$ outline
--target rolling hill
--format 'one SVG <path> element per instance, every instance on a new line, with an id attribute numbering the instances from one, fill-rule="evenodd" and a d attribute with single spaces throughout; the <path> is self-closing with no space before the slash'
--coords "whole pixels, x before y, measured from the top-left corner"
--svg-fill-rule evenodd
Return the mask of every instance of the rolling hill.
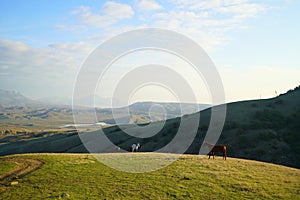
<path id="1" fill-rule="evenodd" d="M 260 162 L 231 158 L 226 161 L 220 159 L 210 160 L 199 156 L 187 155 L 182 156 L 170 165 L 159 170 L 146 173 L 128 173 L 110 168 L 99 162 L 89 154 L 33 154 L 31 155 L 17 155 L 0 158 L 0 199 L 61 199 L 66 196 L 66 199 L 186 199 L 299 199 L 300 175 L 300 170 L 292 168 Z M 155 157 L 157 161 L 163 161 L 167 159 L 172 158 L 173 154 L 163 154 L 141 153 L 136 154 L 126 153 L 109 154 L 110 159 L 117 159 L 121 162 L 138 156 L 147 161 L 151 160 Z M 28 167 L 35 171 L 23 177 L 16 177 L 24 171 L 29 169 L 25 168 Z M 101 154 L 97 156 L 103 157 L 107 155 Z M 16 163 L 20 164 L 27 163 L 24 165 L 16 165 Z M 148 167 L 141 164 L 139 167 Z M 38 164 L 42 162 L 42 166 Z"/>
<path id="2" fill-rule="evenodd" d="M 300 87 L 297 88 L 275 98 L 231 103 L 227 104 L 227 114 L 224 128 L 218 142 L 227 146 L 229 156 L 233 157 L 257 160 L 290 166 L 300 168 L 300 142 L 299 134 L 300 130 L 299 124 L 300 114 Z M 145 152 L 157 150 L 169 143 L 175 136 L 180 123 L 181 118 L 176 118 L 167 120 L 162 130 L 154 136 L 146 138 L 137 138 L 125 133 L 118 127 L 114 126 L 104 129 L 105 135 L 100 135 L 96 130 L 95 132 L 83 133 L 82 138 L 90 138 L 90 143 L 95 143 L 93 152 L 110 152 L 114 151 L 114 145 L 120 146 L 123 150 L 129 150 L 132 143 L 140 142 L 142 145 L 140 150 Z M 50 137 L 37 139 L 19 141 L 0 145 L 0 155 L 35 152 L 87 152 L 80 139 L 77 134 L 59 134 Z M 202 143 L 208 126 L 210 121 L 211 109 L 210 108 L 200 112 L 201 118 L 199 125 L 198 132 L 192 144 L 186 152 L 190 154 L 197 154 Z M 103 137 L 107 137 L 115 144 L 110 147 L 105 146 L 98 142 Z M 141 133 L 134 127 L 130 125 L 123 125 L 127 131 L 134 132 L 138 136 L 146 133 Z M 192 118 L 200 113 L 194 113 L 183 117 Z M 101 137 L 98 141 L 97 137 Z"/>

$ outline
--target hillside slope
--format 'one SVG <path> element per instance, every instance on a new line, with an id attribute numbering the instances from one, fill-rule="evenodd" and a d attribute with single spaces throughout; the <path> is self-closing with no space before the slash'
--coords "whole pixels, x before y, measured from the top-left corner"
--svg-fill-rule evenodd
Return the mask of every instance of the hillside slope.
<path id="1" fill-rule="evenodd" d="M 227 105 L 227 113 L 225 125 L 220 137 L 218 143 L 227 145 L 227 156 L 257 160 L 290 166 L 300 168 L 300 87 L 286 93 L 275 98 L 231 103 Z M 177 118 L 167 120 L 162 130 L 154 136 L 146 138 L 137 138 L 123 132 L 120 128 L 115 126 L 104 129 L 106 136 L 102 135 L 97 132 L 85 133 L 81 137 L 88 138 L 87 141 L 94 146 L 93 152 L 113 152 L 116 145 L 129 152 L 131 144 L 139 142 L 142 145 L 140 150 L 145 152 L 157 150 L 169 143 L 177 133 L 181 118 Z M 41 152 L 87 152 L 85 148 L 82 144 L 78 135 L 62 134 L 46 138 L 22 141 L 0 145 L 0 155 L 4 155 L 18 153 Z M 197 134 L 192 144 L 186 153 L 193 154 L 198 154 L 201 145 L 210 121 L 211 108 L 200 112 L 201 118 Z M 125 129 L 138 136 L 143 134 L 130 125 L 123 125 Z M 107 136 L 115 145 L 101 144 L 102 139 Z M 199 113 L 184 116 L 192 119 L 194 115 L 199 115 Z"/>
<path id="2" fill-rule="evenodd" d="M 221 136 L 218 142 L 228 145 L 228 154 L 235 157 L 259 160 L 269 162 L 297 167 L 300 168 L 300 87 L 299 87 L 275 98 L 262 100 L 240 102 L 228 104 L 226 120 L 224 128 Z"/>

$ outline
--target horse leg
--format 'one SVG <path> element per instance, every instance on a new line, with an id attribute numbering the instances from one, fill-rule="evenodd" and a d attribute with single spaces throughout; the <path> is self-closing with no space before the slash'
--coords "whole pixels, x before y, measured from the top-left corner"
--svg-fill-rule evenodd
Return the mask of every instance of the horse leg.
<path id="1" fill-rule="evenodd" d="M 213 156 L 213 159 L 215 159 L 214 152 L 212 152 Z"/>
<path id="2" fill-rule="evenodd" d="M 226 153 L 226 149 L 224 149 L 223 152 L 223 158 L 225 161 L 227 156 Z"/>

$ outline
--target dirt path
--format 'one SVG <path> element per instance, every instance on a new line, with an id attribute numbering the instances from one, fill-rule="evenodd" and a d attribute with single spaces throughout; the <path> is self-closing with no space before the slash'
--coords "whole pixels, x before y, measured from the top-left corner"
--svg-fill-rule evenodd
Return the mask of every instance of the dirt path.
<path id="1" fill-rule="evenodd" d="M 10 183 L 16 179 L 20 178 L 40 168 L 44 163 L 43 161 L 36 159 L 29 158 L 15 157 L 6 157 L 4 158 L 0 158 L 0 162 L 12 162 L 17 164 L 19 166 L 14 169 L 4 174 L 0 175 L 0 184 L 5 185 L 9 184 Z"/>

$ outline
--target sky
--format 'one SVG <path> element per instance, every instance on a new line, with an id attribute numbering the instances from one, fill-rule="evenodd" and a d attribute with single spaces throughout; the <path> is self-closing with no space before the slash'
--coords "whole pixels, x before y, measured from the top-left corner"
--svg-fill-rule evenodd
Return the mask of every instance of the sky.
<path id="1" fill-rule="evenodd" d="M 199 44 L 207 53 L 214 63 L 222 79 L 227 102 L 250 99 L 269 98 L 275 96 L 275 91 L 279 94 L 300 85 L 300 39 L 299 35 L 300 25 L 300 1 L 296 0 L 222 0 L 211 0 L 207 1 L 195 0 L 188 1 L 182 0 L 164 0 L 101 1 L 89 0 L 55 1 L 45 0 L 41 1 L 1 0 L 0 17 L 0 89 L 16 90 L 28 97 L 33 99 L 50 98 L 71 98 L 76 77 L 84 61 L 95 48 L 112 37 L 124 32 L 141 28 L 163 28 L 184 34 Z M 150 62 L 152 57 L 163 63 L 169 59 L 169 55 L 158 55 L 154 52 L 145 52 L 142 54 L 132 55 L 120 61 L 124 65 L 135 65 Z M 146 87 L 144 92 L 140 91 L 140 100 L 137 93 L 133 94 L 133 101 L 143 100 L 141 96 L 148 94 L 147 100 L 169 101 L 174 99 L 170 93 L 154 87 Z M 199 95 L 199 103 L 209 103 L 208 95 L 203 83 L 191 82 L 192 86 Z M 98 91 L 100 97 L 106 98 L 111 95 L 109 88 Z M 173 65 L 185 65 L 179 61 Z M 131 63 L 134 58 L 140 58 L 135 62 Z M 117 74 L 117 68 L 112 74 Z"/>

